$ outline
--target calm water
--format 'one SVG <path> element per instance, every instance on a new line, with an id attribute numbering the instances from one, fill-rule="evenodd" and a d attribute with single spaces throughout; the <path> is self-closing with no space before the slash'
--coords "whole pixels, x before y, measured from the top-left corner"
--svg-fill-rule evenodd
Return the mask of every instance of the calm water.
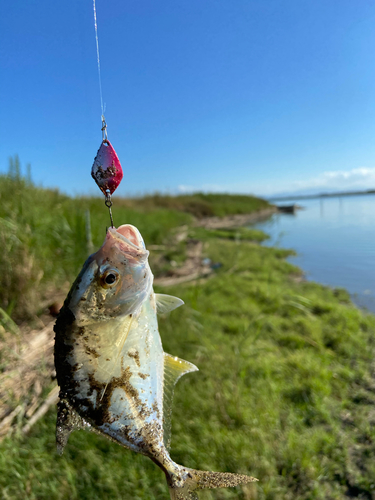
<path id="1" fill-rule="evenodd" d="M 298 255 L 289 259 L 304 270 L 307 279 L 335 287 L 345 287 L 351 294 L 353 299 L 357 304 L 375 312 L 375 195 L 363 195 L 337 198 L 310 200 L 296 200 L 297 204 L 305 208 L 294 215 L 284 214 L 276 214 L 268 221 L 255 225 L 270 235 L 267 245 L 276 245 L 286 248 L 293 248 Z M 292 200 L 282 204 L 293 204 Z"/>

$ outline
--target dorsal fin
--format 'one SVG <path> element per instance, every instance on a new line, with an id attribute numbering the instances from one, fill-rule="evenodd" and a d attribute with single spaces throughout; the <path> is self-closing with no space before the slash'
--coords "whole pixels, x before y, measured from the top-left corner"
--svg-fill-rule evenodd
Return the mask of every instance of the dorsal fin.
<path id="1" fill-rule="evenodd" d="M 175 383 L 185 374 L 191 372 L 198 371 L 198 368 L 193 364 L 174 356 L 164 353 L 164 380 L 163 403 L 163 427 L 164 431 L 163 436 L 165 446 L 169 451 L 171 438 L 171 427 L 172 405 Z"/>
<path id="2" fill-rule="evenodd" d="M 161 313 L 162 314 L 167 313 L 171 311 L 184 304 L 184 302 L 180 299 L 176 297 L 164 294 L 160 294 L 158 292 L 155 296 L 156 305 L 157 309 L 157 313 Z"/>

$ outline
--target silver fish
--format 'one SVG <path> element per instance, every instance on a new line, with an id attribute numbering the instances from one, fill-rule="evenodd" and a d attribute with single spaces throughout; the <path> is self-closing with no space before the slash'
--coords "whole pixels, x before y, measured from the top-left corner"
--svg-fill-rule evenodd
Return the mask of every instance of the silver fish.
<path id="1" fill-rule="evenodd" d="M 165 473 L 172 500 L 197 500 L 196 490 L 206 488 L 228 487 L 255 481 L 252 477 L 238 474 L 198 471 L 176 464 L 169 456 L 171 429 L 171 408 L 175 382 L 184 374 L 199 370 L 193 364 L 163 352 L 157 321 L 157 311 L 168 312 L 183 304 L 182 299 L 153 293 L 153 276 L 148 263 L 148 252 L 139 231 L 132 225 L 122 225 L 118 229 L 109 228 L 103 246 L 87 260 L 68 294 L 55 326 L 55 363 L 58 383 L 60 387 L 56 436 L 58 452 L 62 453 L 71 432 L 76 429 L 86 428 L 103 435 L 136 452 L 142 453 L 152 459 Z"/>

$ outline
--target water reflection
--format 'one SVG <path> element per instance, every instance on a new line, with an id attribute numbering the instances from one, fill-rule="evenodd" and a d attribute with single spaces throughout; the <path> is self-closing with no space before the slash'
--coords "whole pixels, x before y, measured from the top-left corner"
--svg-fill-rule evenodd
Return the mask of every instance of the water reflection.
<path id="1" fill-rule="evenodd" d="M 324 215 L 324 200 L 322 197 L 320 200 L 320 216 L 323 217 Z"/>
<path id="2" fill-rule="evenodd" d="M 277 213 L 270 220 L 256 225 L 272 236 L 267 244 L 296 249 L 298 255 L 289 259 L 305 271 L 307 279 L 317 281 L 331 286 L 345 287 L 353 296 L 356 303 L 366 307 L 375 312 L 375 246 L 374 242 L 375 230 L 375 195 L 370 195 L 339 197 L 292 201 L 289 204 L 296 203 L 302 205 L 304 209 L 296 211 L 294 215 Z"/>

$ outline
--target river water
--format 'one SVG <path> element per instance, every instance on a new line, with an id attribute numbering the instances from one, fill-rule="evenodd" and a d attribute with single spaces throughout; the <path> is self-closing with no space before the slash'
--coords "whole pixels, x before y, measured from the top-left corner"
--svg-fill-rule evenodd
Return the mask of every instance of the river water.
<path id="1" fill-rule="evenodd" d="M 271 238 L 264 244 L 294 249 L 298 255 L 288 259 L 304 270 L 307 279 L 315 281 L 334 287 L 345 287 L 350 293 L 353 300 L 356 304 L 375 313 L 375 195 L 361 195 L 359 196 L 336 197 L 308 200 L 291 200 L 282 204 L 291 204 L 296 203 L 304 208 L 296 211 L 295 215 L 278 213 L 274 215 L 267 221 L 255 225 L 269 234 Z"/>

